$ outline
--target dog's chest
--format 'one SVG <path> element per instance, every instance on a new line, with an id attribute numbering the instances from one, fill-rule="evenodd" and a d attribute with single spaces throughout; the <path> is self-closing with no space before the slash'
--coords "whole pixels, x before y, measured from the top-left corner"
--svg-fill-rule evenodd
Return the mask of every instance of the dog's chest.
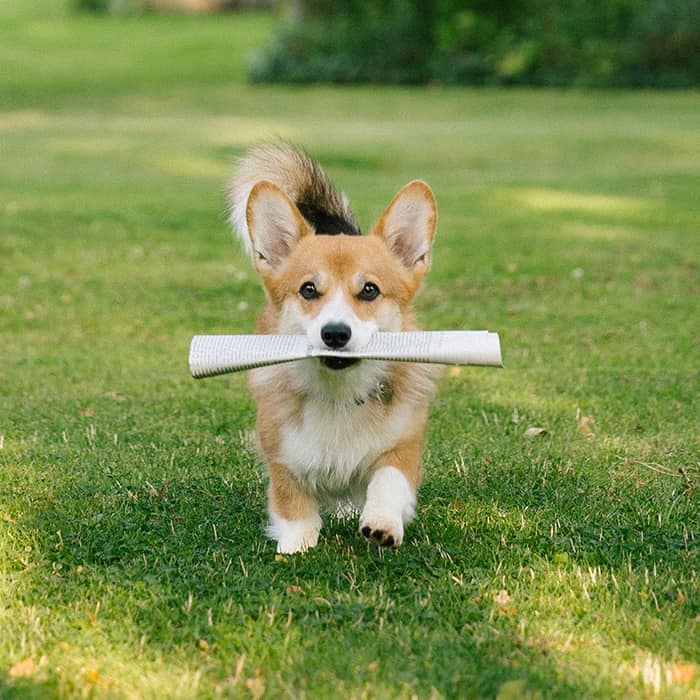
<path id="1" fill-rule="evenodd" d="M 283 462 L 308 489 L 341 495 L 356 482 L 361 481 L 367 470 L 381 454 L 392 448 L 400 438 L 410 431 L 411 411 L 409 406 L 400 404 L 388 407 L 376 405 L 377 398 L 363 405 L 339 406 L 317 401 L 309 401 L 304 404 L 299 421 L 296 425 L 289 424 L 283 427 L 281 433 L 280 455 Z"/>

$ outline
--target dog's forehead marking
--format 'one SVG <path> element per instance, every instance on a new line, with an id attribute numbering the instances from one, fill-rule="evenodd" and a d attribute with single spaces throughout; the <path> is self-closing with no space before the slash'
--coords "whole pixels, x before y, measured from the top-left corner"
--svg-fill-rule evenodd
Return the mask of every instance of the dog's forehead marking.
<path id="1" fill-rule="evenodd" d="M 324 294 L 335 284 L 345 285 L 352 296 L 356 296 L 366 281 L 377 282 L 382 292 L 398 298 L 403 303 L 408 303 L 417 289 L 406 275 L 406 271 L 381 238 L 372 235 L 358 236 L 323 236 L 315 235 L 302 238 L 293 251 L 283 273 L 275 284 L 285 288 L 287 293 L 296 293 L 302 281 L 313 280 Z"/>
<path id="2" fill-rule="evenodd" d="M 365 236 L 347 236 L 343 235 L 331 236 L 318 235 L 306 237 L 300 241 L 294 253 L 303 266 L 312 267 L 323 267 L 334 276 L 343 277 L 365 268 L 387 263 L 391 258 L 391 254 L 385 243 L 375 237 Z"/>
<path id="3" fill-rule="evenodd" d="M 347 298 L 345 291 L 341 286 L 336 284 L 329 291 L 328 299 L 323 306 L 319 315 L 331 321 L 340 321 L 349 318 L 356 320 L 354 312 Z"/>
<path id="4" fill-rule="evenodd" d="M 310 331 L 309 324 L 312 320 L 344 322 L 353 328 L 353 345 L 357 345 L 375 329 L 390 331 L 401 329 L 402 309 L 406 309 L 415 291 L 401 266 L 380 238 L 368 236 L 308 236 L 302 239 L 293 251 L 287 264 L 276 279 L 269 281 L 271 296 L 280 307 L 285 320 L 281 327 L 297 334 L 303 327 L 305 335 Z M 365 301 L 360 294 L 367 281 L 377 285 L 381 295 L 374 301 Z M 302 285 L 310 281 L 315 284 L 319 297 L 306 302 L 299 293 Z M 328 313 L 334 309 L 340 317 L 329 318 Z"/>

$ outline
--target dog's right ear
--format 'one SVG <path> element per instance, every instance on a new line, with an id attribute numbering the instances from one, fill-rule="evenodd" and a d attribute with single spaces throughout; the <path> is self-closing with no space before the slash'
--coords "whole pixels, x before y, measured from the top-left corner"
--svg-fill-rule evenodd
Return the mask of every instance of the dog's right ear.
<path id="1" fill-rule="evenodd" d="M 249 235 L 251 239 L 254 265 L 261 274 L 273 272 L 284 260 L 303 236 L 314 233 L 295 205 L 283 191 L 271 182 L 263 180 L 259 182 L 252 188 L 247 202 L 246 217 Z"/>
<path id="2" fill-rule="evenodd" d="M 431 247 L 435 233 L 437 214 L 434 195 L 427 184 L 419 180 L 414 180 L 403 187 L 393 199 L 378 222 L 371 231 L 369 235 L 377 235 L 382 237 L 397 258 L 418 284 L 430 267 Z"/>

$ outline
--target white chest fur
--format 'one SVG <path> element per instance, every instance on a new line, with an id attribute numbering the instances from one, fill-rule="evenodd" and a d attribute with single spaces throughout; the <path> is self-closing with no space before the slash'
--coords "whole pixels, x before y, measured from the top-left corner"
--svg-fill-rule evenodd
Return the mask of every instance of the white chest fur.
<path id="1" fill-rule="evenodd" d="M 413 415 L 413 405 L 405 403 L 387 407 L 379 404 L 377 399 L 372 399 L 361 405 L 338 405 L 319 400 L 308 400 L 304 405 L 300 422 L 296 425 L 287 425 L 281 430 L 280 458 L 306 488 L 323 496 L 353 498 L 355 492 L 361 497 L 368 470 L 380 455 L 388 450 L 410 431 Z"/>

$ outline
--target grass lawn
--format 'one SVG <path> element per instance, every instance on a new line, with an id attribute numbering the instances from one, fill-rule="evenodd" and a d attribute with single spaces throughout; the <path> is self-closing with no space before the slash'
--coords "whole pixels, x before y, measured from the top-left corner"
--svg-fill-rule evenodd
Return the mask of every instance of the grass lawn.
<path id="1" fill-rule="evenodd" d="M 700 697 L 700 214 L 700 93 L 590 93 L 441 89 L 250 87 L 243 80 L 246 54 L 266 38 L 272 23 L 267 16 L 110 18 L 69 15 L 59 2 L 0 2 L 0 679 L 0 698 L 395 697 L 603 698 Z M 187 350 L 191 334 L 251 332 L 263 297 L 258 282 L 225 226 L 222 190 L 232 157 L 255 141 L 279 136 L 307 146 L 348 194 L 365 229 L 406 181 L 423 177 L 436 192 L 440 215 L 433 267 L 417 305 L 425 328 L 487 328 L 501 332 L 506 370 L 470 368 L 444 373 L 431 413 L 418 517 L 400 551 L 378 551 L 356 533 L 356 523 L 327 520 L 317 549 L 279 558 L 265 538 L 265 476 L 253 447 L 254 408 L 243 375 L 194 382 L 187 373 Z"/>

